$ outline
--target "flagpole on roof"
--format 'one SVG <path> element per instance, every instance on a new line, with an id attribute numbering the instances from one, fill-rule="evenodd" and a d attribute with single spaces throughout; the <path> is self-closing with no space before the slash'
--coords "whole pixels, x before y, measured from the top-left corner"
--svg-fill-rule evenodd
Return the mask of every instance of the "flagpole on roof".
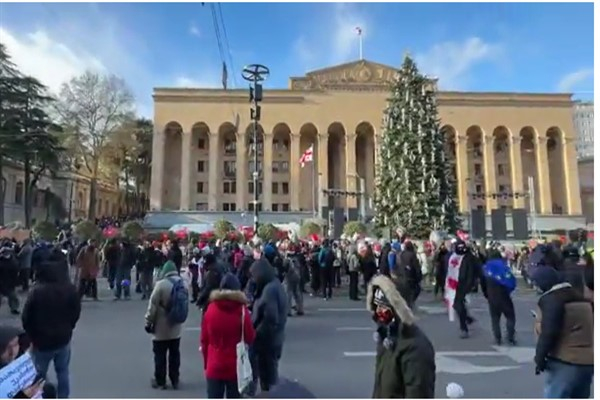
<path id="1" fill-rule="evenodd" d="M 359 39 L 359 60 L 363 60 L 363 47 L 362 32 L 362 28 L 360 27 L 356 27 L 355 29 L 358 35 Z"/>

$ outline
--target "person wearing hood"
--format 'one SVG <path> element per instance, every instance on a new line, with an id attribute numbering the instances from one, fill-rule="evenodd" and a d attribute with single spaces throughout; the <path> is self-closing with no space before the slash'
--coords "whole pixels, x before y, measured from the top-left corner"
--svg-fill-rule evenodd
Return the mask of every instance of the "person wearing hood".
<path id="1" fill-rule="evenodd" d="M 435 398 L 435 388 L 436 368 L 435 361 L 435 351 L 431 342 L 425 334 L 415 323 L 415 318 L 405 299 L 401 295 L 393 281 L 385 275 L 378 275 L 371 280 L 367 291 L 366 306 L 377 326 L 374 336 L 376 343 L 377 349 L 373 398 Z"/>
<path id="2" fill-rule="evenodd" d="M 572 244 L 565 246 L 562 252 L 562 272 L 565 281 L 571 284 L 573 288 L 583 294 L 585 286 L 583 274 L 584 270 L 579 248 Z"/>
<path id="3" fill-rule="evenodd" d="M 545 371 L 544 398 L 589 398 L 594 374 L 594 320 L 592 304 L 577 290 L 573 288 L 570 283 L 562 281 L 559 272 L 550 267 L 539 267 L 532 276 L 533 283 L 543 292 L 538 301 L 535 316 L 535 331 L 537 339 L 534 361 L 536 375 Z"/>
<path id="4" fill-rule="evenodd" d="M 204 361 L 204 371 L 207 384 L 207 398 L 211 399 L 224 398 L 241 398 L 237 384 L 237 358 L 236 347 L 242 340 L 248 345 L 253 345 L 255 334 L 250 314 L 247 306 L 248 302 L 246 296 L 241 290 L 241 286 L 235 275 L 227 272 L 223 278 L 218 289 L 211 292 L 209 299 L 209 303 L 201 323 L 200 343 Z"/>
<path id="5" fill-rule="evenodd" d="M 202 284 L 196 305 L 205 312 L 208 306 L 210 293 L 214 290 L 218 289 L 221 281 L 225 273 L 225 269 L 217 259 L 217 258 L 213 253 L 209 253 L 204 258 L 204 262 L 203 266 L 204 270 L 204 274 Z"/>
<path id="6" fill-rule="evenodd" d="M 259 258 L 251 267 L 252 278 L 256 285 L 255 296 L 252 312 L 252 320 L 256 333 L 256 337 L 252 352 L 261 389 L 267 391 L 278 382 L 278 366 L 282 353 L 285 336 L 285 328 L 287 320 L 288 310 L 287 296 L 280 281 L 276 275 L 276 271 L 265 258 Z"/>
<path id="7" fill-rule="evenodd" d="M 514 305 L 511 296 L 516 287 L 516 279 L 512 272 L 511 268 L 498 250 L 493 249 L 488 252 L 488 259 L 483 268 L 485 283 L 484 287 L 488 302 L 494 339 L 497 345 L 502 345 L 502 337 L 500 325 L 500 319 L 503 314 L 506 321 L 507 342 L 512 345 L 516 345 L 515 336 L 515 327 L 516 323 Z"/>
<path id="8" fill-rule="evenodd" d="M 158 275 L 158 280 L 151 294 L 145 316 L 145 331 L 153 335 L 154 371 L 154 377 L 150 383 L 153 388 L 167 389 L 166 379 L 167 370 L 173 389 L 178 389 L 180 372 L 180 340 L 182 328 L 182 323 L 173 324 L 169 319 L 169 314 L 172 290 L 175 284 L 182 279 L 173 261 L 169 260 L 163 266 Z"/>
<path id="9" fill-rule="evenodd" d="M 36 366 L 38 373 L 45 378 L 51 362 L 53 362 L 57 380 L 57 393 L 59 398 L 68 398 L 70 393 L 69 368 L 71 357 L 71 341 L 73 333 L 81 313 L 81 300 L 76 287 L 69 280 L 59 276 L 56 268 L 40 268 L 37 272 L 36 281 L 25 302 L 22 315 L 22 325 L 32 344 L 32 357 Z"/>
<path id="10" fill-rule="evenodd" d="M 396 266 L 393 277 L 409 307 L 413 308 L 419 291 L 422 278 L 422 270 L 415 247 L 411 241 L 405 240 L 403 243 L 403 247 L 400 253 L 396 255 Z"/>

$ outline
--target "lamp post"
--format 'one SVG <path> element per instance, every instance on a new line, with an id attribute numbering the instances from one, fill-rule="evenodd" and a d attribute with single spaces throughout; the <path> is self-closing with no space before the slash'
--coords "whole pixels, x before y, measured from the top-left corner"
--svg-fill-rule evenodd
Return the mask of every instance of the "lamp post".
<path id="1" fill-rule="evenodd" d="M 259 217 L 258 212 L 259 194 L 258 181 L 259 183 L 258 156 L 258 124 L 261 114 L 261 108 L 259 104 L 262 100 L 263 96 L 261 81 L 262 82 L 268 78 L 270 71 L 266 66 L 258 64 L 251 64 L 243 68 L 242 75 L 243 79 L 250 82 L 249 93 L 249 99 L 251 103 L 250 115 L 253 125 L 253 135 L 254 157 L 253 162 L 254 166 L 253 171 L 253 191 L 254 197 L 253 201 L 254 221 L 254 233 L 258 232 Z"/>

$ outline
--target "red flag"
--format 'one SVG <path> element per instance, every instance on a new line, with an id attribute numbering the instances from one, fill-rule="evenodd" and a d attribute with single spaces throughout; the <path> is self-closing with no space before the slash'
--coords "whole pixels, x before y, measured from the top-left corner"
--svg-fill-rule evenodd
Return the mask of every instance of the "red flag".
<path id="1" fill-rule="evenodd" d="M 311 145 L 302 155 L 300 158 L 299 162 L 302 168 L 303 167 L 304 167 L 306 163 L 314 161 L 313 160 L 313 145 Z"/>

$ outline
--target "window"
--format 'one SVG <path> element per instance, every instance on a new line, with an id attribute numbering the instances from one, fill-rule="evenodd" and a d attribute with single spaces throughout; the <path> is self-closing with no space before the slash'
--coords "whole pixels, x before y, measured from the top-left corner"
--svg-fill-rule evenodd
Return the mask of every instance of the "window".
<path id="1" fill-rule="evenodd" d="M 202 150 L 206 150 L 206 142 L 205 138 L 199 138 L 198 141 L 198 148 Z"/>
<path id="2" fill-rule="evenodd" d="M 498 176 L 504 176 L 505 174 L 505 166 L 502 164 L 498 164 L 497 166 Z"/>
<path id="3" fill-rule="evenodd" d="M 476 185 L 475 188 L 476 193 L 478 193 L 478 194 L 482 193 L 482 185 Z"/>
<path id="4" fill-rule="evenodd" d="M 17 204 L 23 204 L 23 198 L 24 192 L 23 194 L 24 189 L 23 182 L 17 182 L 15 189 L 15 197 L 14 202 Z"/>
<path id="5" fill-rule="evenodd" d="M 248 206 L 248 210 L 253 212 L 254 210 L 254 203 L 249 203 Z M 257 208 L 260 213 L 262 210 L 262 204 L 260 203 L 258 203 L 258 207 Z"/>
<path id="6" fill-rule="evenodd" d="M 225 177 L 230 178 L 235 178 L 236 174 L 236 162 L 234 161 L 225 161 L 224 164 L 223 168 Z"/>
<path id="7" fill-rule="evenodd" d="M 248 161 L 248 170 L 250 173 L 250 174 L 254 173 L 255 170 L 254 165 L 254 160 L 252 159 Z M 262 165 L 262 161 L 259 160 L 258 163 L 258 172 L 262 174 L 263 169 Z"/>
<path id="8" fill-rule="evenodd" d="M 248 184 L 248 192 L 249 194 L 253 194 L 254 192 L 254 184 L 251 180 Z M 258 182 L 258 193 L 259 195 L 262 194 L 262 182 Z"/>
<path id="9" fill-rule="evenodd" d="M 483 210 L 484 208 L 484 206 L 480 205 L 478 205 L 477 208 L 477 210 Z"/>
<path id="10" fill-rule="evenodd" d="M 272 173 L 279 173 L 279 162 L 276 161 L 272 163 Z"/>
<path id="11" fill-rule="evenodd" d="M 475 176 L 481 176 L 482 174 L 481 168 L 481 164 L 477 164 L 479 163 L 475 164 L 474 165 L 474 172 Z"/>
<path id="12" fill-rule="evenodd" d="M 198 161 L 197 164 L 197 172 L 203 173 L 204 171 L 205 173 L 205 161 Z"/>
<path id="13" fill-rule="evenodd" d="M 285 173 L 289 172 L 289 162 L 285 161 L 284 161 L 280 163 L 280 172 Z"/>
<path id="14" fill-rule="evenodd" d="M 278 194 L 278 183 L 276 182 L 272 182 L 272 193 L 274 194 Z"/>
<path id="15" fill-rule="evenodd" d="M 282 185 L 282 193 L 285 195 L 289 194 L 289 183 L 287 182 L 283 182 Z"/>
<path id="16" fill-rule="evenodd" d="M 223 193 L 228 194 L 235 194 L 236 192 L 236 183 L 235 181 L 231 182 L 227 181 L 223 183 Z"/>
<path id="17" fill-rule="evenodd" d="M 291 211 L 289 209 L 289 205 L 288 203 L 284 203 L 283 205 L 282 203 L 282 210 L 283 212 L 287 212 Z"/>
<path id="18" fill-rule="evenodd" d="M 224 151 L 226 155 L 229 155 L 236 154 L 236 141 L 231 139 L 226 139 L 224 143 Z"/>
<path id="19" fill-rule="evenodd" d="M 208 211 L 208 203 L 202 202 L 200 203 L 196 203 L 196 210 L 199 211 Z"/>
<path id="20" fill-rule="evenodd" d="M 204 193 L 205 186 L 204 183 L 206 182 L 197 182 L 197 193 Z"/>
<path id="21" fill-rule="evenodd" d="M 273 205 L 272 203 L 272 211 L 276 212 L 280 211 L 278 209 L 278 204 L 274 203 Z"/>
<path id="22" fill-rule="evenodd" d="M 229 211 L 231 212 L 236 211 L 236 204 L 234 203 L 223 203 L 222 206 L 222 210 L 225 211 Z"/>

